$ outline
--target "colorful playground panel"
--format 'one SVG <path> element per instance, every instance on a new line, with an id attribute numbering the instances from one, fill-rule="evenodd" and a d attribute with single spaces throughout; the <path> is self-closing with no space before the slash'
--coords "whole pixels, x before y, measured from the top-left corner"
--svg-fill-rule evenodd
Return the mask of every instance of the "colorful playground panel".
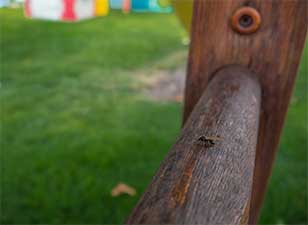
<path id="1" fill-rule="evenodd" d="M 104 16 L 108 14 L 109 10 L 109 1 L 107 0 L 95 0 L 95 15 L 98 16 Z"/>
<path id="2" fill-rule="evenodd" d="M 50 1 L 34 0 L 25 0 L 25 14 L 27 17 L 61 21 L 76 21 L 84 19 L 91 18 L 97 16 L 102 16 L 108 14 L 109 9 L 109 5 L 108 0 L 54 0 Z"/>
<path id="3" fill-rule="evenodd" d="M 149 10 L 149 0 L 132 0 L 131 3 L 131 7 L 133 11 L 145 11 Z"/>
<path id="4" fill-rule="evenodd" d="M 110 5 L 110 8 L 113 9 L 122 9 L 123 7 L 123 0 L 111 0 L 109 1 Z"/>
<path id="5" fill-rule="evenodd" d="M 159 4 L 159 0 L 131 0 L 131 7 L 133 11 L 140 12 L 158 12 L 167 13 L 172 12 L 172 9 L 170 5 L 162 6 Z"/>
<path id="6" fill-rule="evenodd" d="M 109 0 L 110 8 L 113 9 L 119 9 L 120 11 L 120 8 L 123 12 L 128 13 L 130 11 L 131 7 L 131 0 Z"/>
<path id="7" fill-rule="evenodd" d="M 168 13 L 172 11 L 172 7 L 174 8 L 175 12 L 187 30 L 189 31 L 191 22 L 193 0 L 108 0 L 51 0 L 53 1 L 45 0 L 25 0 L 25 14 L 27 17 L 61 21 L 76 21 L 97 16 L 103 16 L 108 14 L 109 10 L 109 6 L 113 9 L 121 9 L 126 13 L 131 10 L 138 12 L 155 12 Z"/>

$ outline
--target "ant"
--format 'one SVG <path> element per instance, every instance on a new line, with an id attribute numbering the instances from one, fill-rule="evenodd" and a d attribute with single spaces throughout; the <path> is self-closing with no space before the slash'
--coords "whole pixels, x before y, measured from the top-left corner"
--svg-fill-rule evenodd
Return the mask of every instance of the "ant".
<path id="1" fill-rule="evenodd" d="M 198 138 L 198 142 L 201 143 L 203 143 L 201 144 L 205 146 L 203 147 L 208 147 L 206 148 L 212 147 L 214 146 L 216 141 L 220 141 L 223 139 L 219 136 L 201 136 Z"/>

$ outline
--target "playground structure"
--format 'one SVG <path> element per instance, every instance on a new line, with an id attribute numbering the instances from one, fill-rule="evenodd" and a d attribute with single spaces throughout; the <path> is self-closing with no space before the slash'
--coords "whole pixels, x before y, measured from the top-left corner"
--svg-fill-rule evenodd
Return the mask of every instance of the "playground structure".
<path id="1" fill-rule="evenodd" d="M 125 13 L 127 13 L 131 11 L 131 0 L 111 0 L 110 3 L 110 8 L 113 9 L 117 10 L 121 10 Z"/>
<path id="2" fill-rule="evenodd" d="M 256 224 L 260 211 L 273 164 L 296 76 L 307 33 L 307 1 L 297 0 L 266 0 L 241 0 L 217 1 L 207 0 L 203 1 L 194 1 L 191 29 L 191 42 L 186 83 L 185 99 L 182 131 L 152 181 L 128 219 L 126 224 Z"/>
<path id="3" fill-rule="evenodd" d="M 34 0 L 25 0 L 25 15 L 30 18 L 38 18 L 51 20 L 68 21 L 76 21 L 84 19 L 91 18 L 97 16 L 103 16 L 108 14 L 109 9 L 108 0 L 54 0 L 50 1 Z"/>
<path id="4" fill-rule="evenodd" d="M 25 0 L 24 5 L 25 13 L 26 17 L 31 18 L 44 19 L 48 20 L 61 21 L 68 21 L 72 22 L 95 17 L 98 16 L 106 16 L 109 12 L 109 8 L 114 9 L 121 9 L 125 13 L 129 13 L 130 11 L 139 12 L 145 12 L 168 13 L 172 12 L 172 7 L 168 0 L 100 0 L 55 0 L 51 1 L 43 0 Z M 177 6 L 177 0 L 172 5 Z M 183 10 L 180 10 L 180 17 L 182 14 Z M 191 19 L 185 17 L 185 21 L 187 22 L 187 19 Z M 0 4 L 3 3 L 4 4 L 6 2 L 0 2 Z"/>
<path id="5" fill-rule="evenodd" d="M 170 5 L 167 5 L 163 7 L 159 5 L 159 1 L 155 0 L 147 0 L 143 1 L 137 0 L 131 0 L 131 7 L 133 11 L 140 12 L 161 12 L 168 13 L 172 12 L 172 9 Z"/>

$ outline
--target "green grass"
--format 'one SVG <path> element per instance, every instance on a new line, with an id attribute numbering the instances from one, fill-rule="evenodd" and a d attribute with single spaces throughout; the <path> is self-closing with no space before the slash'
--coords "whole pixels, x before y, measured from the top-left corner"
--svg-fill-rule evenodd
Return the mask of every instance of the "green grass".
<path id="1" fill-rule="evenodd" d="M 179 131 L 181 116 L 181 105 L 176 103 L 161 103 L 148 101 L 136 87 L 135 71 L 141 70 L 150 71 L 154 65 L 169 68 L 175 67 L 170 57 L 177 52 L 187 50 L 181 43 L 182 29 L 173 15 L 135 14 L 125 15 L 113 13 L 107 17 L 90 20 L 74 24 L 65 24 L 24 19 L 20 10 L 0 9 L 1 33 L 1 166 L 1 223 L 24 223 L 85 224 L 102 223 L 117 224 L 123 222 L 148 184 Z M 307 110 L 307 65 L 302 64 L 280 148 L 260 222 L 264 224 L 287 223 L 306 223 L 306 184 Z M 136 188 L 138 194 L 133 197 L 125 196 L 111 197 L 110 191 L 119 182 L 124 182 Z M 308 60 L 307 50 L 304 58 Z"/>

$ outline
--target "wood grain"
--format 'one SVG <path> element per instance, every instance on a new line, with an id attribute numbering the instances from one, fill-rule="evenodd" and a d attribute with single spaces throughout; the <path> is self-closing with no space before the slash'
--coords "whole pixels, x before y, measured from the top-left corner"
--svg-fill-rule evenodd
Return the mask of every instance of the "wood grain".
<path id="1" fill-rule="evenodd" d="M 218 71 L 217 75 L 209 85 L 187 122 L 176 142 L 163 162 L 150 185 L 127 221 L 127 224 L 235 224 L 247 224 L 249 210 L 257 139 L 259 114 L 261 93 L 259 83 L 250 76 L 250 72 L 245 68 L 237 66 L 231 66 Z M 207 140 L 214 140 L 214 145 L 207 145 Z"/>
<path id="2" fill-rule="evenodd" d="M 215 71 L 223 66 L 231 64 L 239 64 L 247 67 L 259 77 L 262 90 L 262 106 L 254 181 L 253 193 L 251 203 L 250 224 L 256 224 L 262 203 L 275 155 L 293 87 L 297 70 L 304 45 L 307 29 L 307 7 L 308 1 L 302 0 L 229 0 L 219 1 L 205 0 L 203 1 L 195 1 L 191 38 L 191 44 L 187 76 L 184 113 L 184 123 L 188 117 L 207 86 Z M 231 29 L 230 19 L 235 11 L 244 6 L 251 6 L 260 12 L 262 22 L 260 28 L 256 33 L 248 35 L 241 35 Z"/>

